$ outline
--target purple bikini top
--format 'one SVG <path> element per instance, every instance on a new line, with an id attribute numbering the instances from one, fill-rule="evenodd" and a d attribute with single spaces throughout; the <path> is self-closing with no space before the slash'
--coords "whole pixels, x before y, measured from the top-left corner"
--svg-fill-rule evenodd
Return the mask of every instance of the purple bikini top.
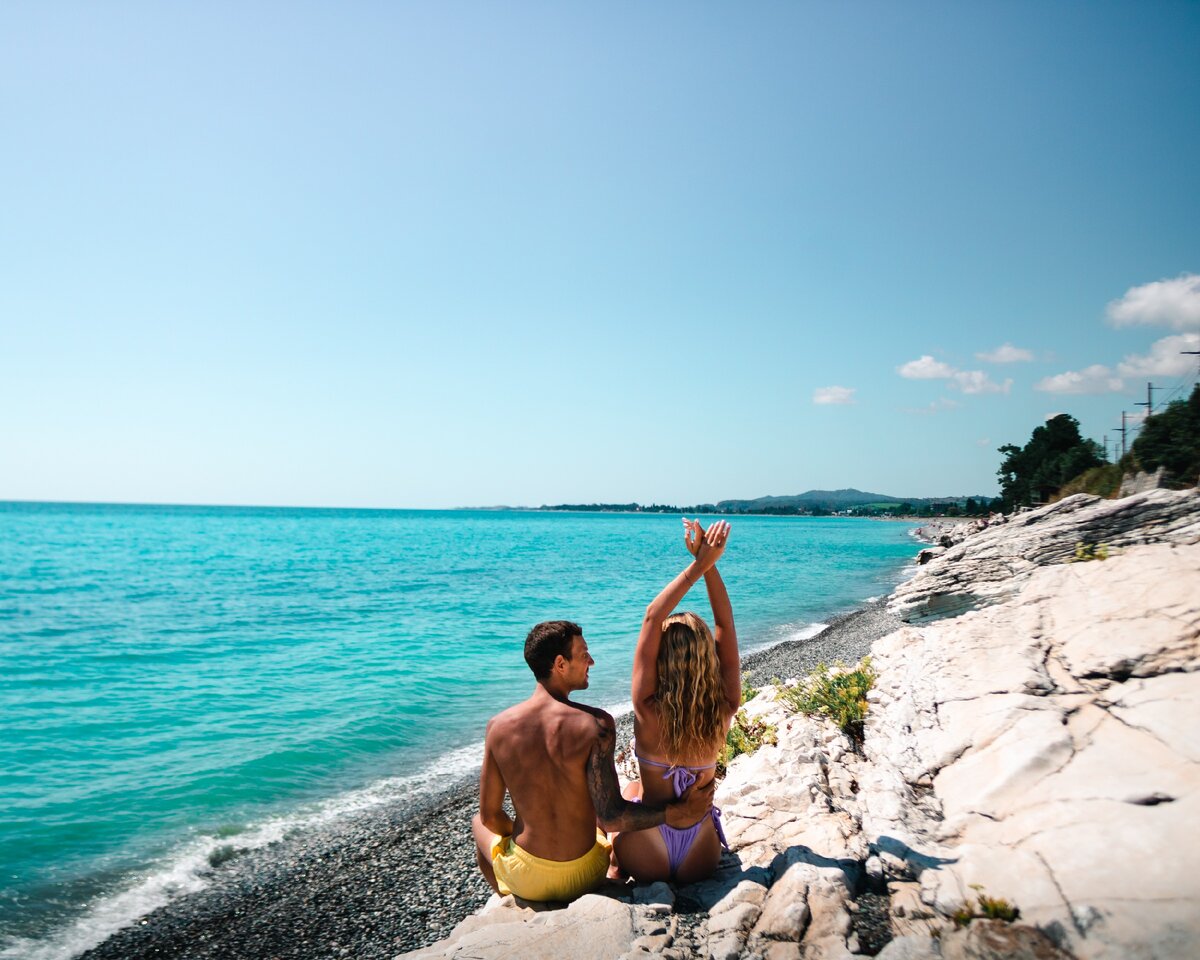
<path id="1" fill-rule="evenodd" d="M 635 747 L 634 756 L 643 764 L 664 769 L 663 780 L 671 780 L 675 797 L 679 798 L 690 786 L 696 782 L 699 772 L 715 768 L 715 763 L 702 766 L 689 766 L 669 764 L 659 761 L 648 759 L 639 754 Z"/>

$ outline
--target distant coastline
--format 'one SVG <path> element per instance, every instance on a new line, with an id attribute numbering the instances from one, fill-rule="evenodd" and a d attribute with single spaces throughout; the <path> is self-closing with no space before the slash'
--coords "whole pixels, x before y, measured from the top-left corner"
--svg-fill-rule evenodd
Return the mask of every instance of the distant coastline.
<path id="1" fill-rule="evenodd" d="M 616 503 L 584 503 L 545 505 L 533 509 L 552 512 L 583 512 L 722 515 L 800 516 L 805 517 L 844 516 L 916 519 L 945 516 L 958 517 L 986 516 L 992 509 L 998 509 L 998 500 L 983 495 L 924 498 L 920 497 L 898 497 L 848 488 L 834 491 L 811 490 L 802 494 L 787 496 L 767 496 L 749 500 L 728 500 L 684 506 L 662 504 Z"/>

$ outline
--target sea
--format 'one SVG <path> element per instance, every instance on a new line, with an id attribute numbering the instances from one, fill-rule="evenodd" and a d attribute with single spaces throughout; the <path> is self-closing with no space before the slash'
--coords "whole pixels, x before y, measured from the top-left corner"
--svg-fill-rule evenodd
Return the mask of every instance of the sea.
<path id="1" fill-rule="evenodd" d="M 68 960 L 170 899 L 202 888 L 223 859 L 380 803 L 407 802 L 478 769 L 485 720 L 534 689 L 521 649 L 529 627 L 544 619 L 571 619 L 581 626 L 595 660 L 590 687 L 577 698 L 618 711 L 629 707 L 630 662 L 644 607 L 687 562 L 679 515 L 492 510 L 439 511 L 115 505 L 0 502 L 0 959 Z M 730 544 L 721 563 L 744 652 L 815 634 L 831 619 L 889 591 L 910 573 L 915 546 L 907 525 L 864 518 L 733 517 Z M 681 604 L 711 620 L 702 583 Z"/>

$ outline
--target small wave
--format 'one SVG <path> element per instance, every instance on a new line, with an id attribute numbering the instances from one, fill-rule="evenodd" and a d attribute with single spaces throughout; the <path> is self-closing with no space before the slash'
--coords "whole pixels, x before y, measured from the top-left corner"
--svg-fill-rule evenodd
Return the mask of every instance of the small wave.
<path id="1" fill-rule="evenodd" d="M 799 627 L 794 624 L 786 624 L 770 632 L 772 635 L 749 643 L 742 651 L 743 657 L 764 651 L 781 644 L 796 641 L 804 641 L 812 639 L 828 628 L 830 624 L 822 622 L 811 622 Z"/>
<path id="2" fill-rule="evenodd" d="M 826 623 L 812 623 L 790 635 L 786 640 L 806 640 L 814 638 L 830 626 Z"/>
<path id="3" fill-rule="evenodd" d="M 286 815 L 272 817 L 236 833 L 227 826 L 186 842 L 148 873 L 141 874 L 121 891 L 99 898 L 85 913 L 45 938 L 12 937 L 0 943 L 0 960 L 70 960 L 167 903 L 203 889 L 210 882 L 215 868 L 249 852 L 266 847 L 289 836 L 386 803 L 414 798 L 434 791 L 452 781 L 479 770 L 484 742 L 477 741 L 443 754 L 415 773 L 380 779 L 364 787 L 338 795 Z"/>

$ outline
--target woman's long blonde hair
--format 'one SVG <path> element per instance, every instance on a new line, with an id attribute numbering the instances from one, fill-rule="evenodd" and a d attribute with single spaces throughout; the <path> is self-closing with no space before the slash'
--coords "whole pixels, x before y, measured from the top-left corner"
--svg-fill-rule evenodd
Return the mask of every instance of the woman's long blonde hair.
<path id="1" fill-rule="evenodd" d="M 714 638 L 704 620 L 691 611 L 671 615 L 665 620 L 657 661 L 657 680 L 656 699 L 665 758 L 672 763 L 695 757 L 717 747 L 724 734 L 726 703 Z"/>

